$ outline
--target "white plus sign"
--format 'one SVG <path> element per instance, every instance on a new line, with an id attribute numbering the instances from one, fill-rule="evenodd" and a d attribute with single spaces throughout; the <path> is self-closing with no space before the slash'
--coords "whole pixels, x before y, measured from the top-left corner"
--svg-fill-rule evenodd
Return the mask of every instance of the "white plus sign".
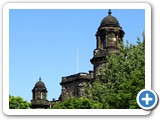
<path id="1" fill-rule="evenodd" d="M 152 98 L 149 98 L 149 93 L 148 95 L 147 93 L 145 98 L 141 98 L 143 99 L 141 100 L 146 102 L 146 105 L 148 105 L 150 100 L 151 102 L 152 100 Z"/>

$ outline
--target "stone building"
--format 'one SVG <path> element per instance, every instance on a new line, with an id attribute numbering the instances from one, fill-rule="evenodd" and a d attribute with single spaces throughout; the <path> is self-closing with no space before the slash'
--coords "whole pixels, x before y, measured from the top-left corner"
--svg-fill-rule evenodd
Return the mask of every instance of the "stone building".
<path id="1" fill-rule="evenodd" d="M 81 97 L 85 95 L 85 88 L 90 86 L 91 81 L 92 83 L 93 77 L 93 72 L 91 71 L 90 70 L 88 75 L 88 73 L 80 73 L 72 75 L 66 77 L 62 77 L 62 80 L 60 84 L 62 87 L 62 91 L 59 99 L 61 100 L 59 101 L 62 101 L 68 98 L 79 97 Z"/>
<path id="2" fill-rule="evenodd" d="M 39 78 L 39 80 L 35 85 L 32 91 L 32 97 L 31 104 L 30 108 L 34 109 L 37 108 L 48 108 L 50 105 L 48 100 L 47 99 L 47 91 L 48 93 L 46 86 L 45 88 L 45 84 L 41 81 L 41 78 Z"/>
<path id="3" fill-rule="evenodd" d="M 115 17 L 111 15 L 111 10 L 109 10 L 108 15 L 107 17 L 106 17 L 102 20 L 100 25 L 96 34 L 97 46 L 95 50 L 94 51 L 94 57 L 90 60 L 94 67 L 94 79 L 98 79 L 98 75 L 99 71 L 100 68 L 105 66 L 106 62 L 107 62 L 106 57 L 107 56 L 112 53 L 119 54 L 120 50 L 120 43 L 123 42 L 123 37 L 125 33 L 124 32 L 118 21 Z"/>
<path id="4" fill-rule="evenodd" d="M 96 38 L 97 46 L 93 53 L 93 57 L 90 61 L 93 65 L 93 71 L 89 71 L 89 73 L 79 73 L 72 75 L 64 77 L 62 77 L 62 80 L 60 84 L 62 86 L 61 93 L 59 100 L 48 101 L 47 98 L 47 90 L 44 84 L 41 80 L 38 81 L 32 91 L 33 95 L 33 97 L 31 101 L 31 108 L 46 108 L 50 106 L 48 105 L 54 105 L 54 103 L 61 101 L 63 101 L 68 98 L 81 97 L 85 95 L 85 91 L 86 87 L 91 87 L 91 85 L 94 80 L 98 80 L 98 76 L 100 68 L 104 67 L 107 62 L 106 57 L 112 53 L 117 54 L 117 56 L 120 52 L 120 45 L 122 41 L 123 43 L 123 38 L 124 34 L 125 34 L 120 25 L 118 20 L 113 16 L 110 14 L 112 14 L 110 9 L 108 12 L 108 16 L 104 17 L 104 18 L 101 22 L 96 33 Z"/>

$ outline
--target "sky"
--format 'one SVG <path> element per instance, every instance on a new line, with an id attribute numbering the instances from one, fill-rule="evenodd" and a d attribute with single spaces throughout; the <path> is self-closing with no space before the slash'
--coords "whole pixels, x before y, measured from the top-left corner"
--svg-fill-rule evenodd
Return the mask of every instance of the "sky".
<path id="1" fill-rule="evenodd" d="M 100 24 L 103 18 L 109 14 L 107 9 L 53 9 L 11 9 L 9 15 L 9 91 L 10 95 L 17 96 L 21 96 L 25 100 L 30 101 L 32 98 L 32 90 L 36 82 L 41 78 L 45 85 L 48 91 L 48 100 L 52 100 L 53 98 L 58 99 L 61 93 L 61 87 L 59 83 L 61 82 L 63 76 L 68 76 L 77 73 L 77 49 L 78 51 L 78 72 L 84 72 L 88 73 L 89 70 L 93 70 L 93 66 L 90 62 L 90 60 L 93 56 L 93 51 L 96 47 L 96 39 L 95 35 Z M 141 9 L 112 9 L 112 15 L 117 18 L 121 26 L 125 33 L 124 40 L 124 44 L 127 39 L 129 43 L 136 44 L 137 38 L 138 36 L 142 41 L 142 34 L 145 29 L 145 10 Z"/>

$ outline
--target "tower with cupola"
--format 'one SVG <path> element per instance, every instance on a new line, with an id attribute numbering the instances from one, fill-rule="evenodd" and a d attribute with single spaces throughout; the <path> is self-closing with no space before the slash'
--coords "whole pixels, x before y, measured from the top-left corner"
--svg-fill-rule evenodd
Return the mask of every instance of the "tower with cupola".
<path id="1" fill-rule="evenodd" d="M 114 53 L 118 55 L 120 52 L 120 46 L 123 41 L 123 38 L 125 33 L 120 25 L 118 20 L 113 16 L 111 10 L 108 11 L 108 16 L 105 17 L 101 22 L 96 33 L 96 36 L 97 46 L 93 53 L 94 55 L 92 59 L 90 60 L 93 65 L 94 69 L 94 79 L 98 79 L 98 75 L 100 70 L 100 68 L 104 67 L 107 62 L 106 57 L 112 53 Z"/>
<path id="2" fill-rule="evenodd" d="M 48 92 L 46 87 L 45 86 L 44 82 L 40 79 L 42 78 L 39 78 L 39 80 L 35 85 L 32 91 L 32 95 L 31 106 L 30 107 L 34 109 L 41 108 L 41 109 L 45 109 L 49 107 L 49 103 L 47 99 L 47 92 Z"/>

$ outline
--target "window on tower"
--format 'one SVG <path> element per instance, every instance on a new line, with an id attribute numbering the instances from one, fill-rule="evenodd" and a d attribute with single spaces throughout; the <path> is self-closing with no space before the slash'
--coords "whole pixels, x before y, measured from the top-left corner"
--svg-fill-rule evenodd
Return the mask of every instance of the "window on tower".
<path id="1" fill-rule="evenodd" d="M 102 46 L 103 49 L 107 48 L 106 47 L 106 40 L 104 35 L 103 35 L 99 38 L 101 38 Z"/>

